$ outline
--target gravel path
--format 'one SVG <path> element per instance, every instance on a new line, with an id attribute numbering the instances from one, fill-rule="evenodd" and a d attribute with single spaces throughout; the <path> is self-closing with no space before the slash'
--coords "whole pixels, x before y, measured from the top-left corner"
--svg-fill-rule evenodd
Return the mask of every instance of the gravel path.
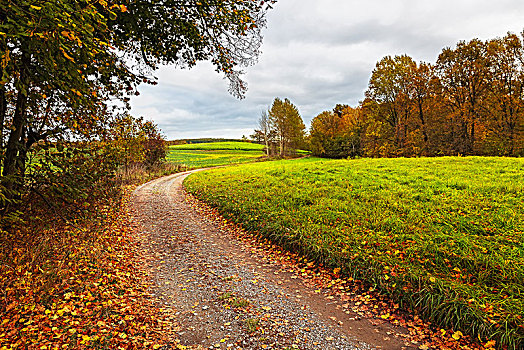
<path id="1" fill-rule="evenodd" d="M 184 192 L 182 185 L 183 179 L 191 173 L 187 172 L 158 179 L 141 186 L 133 194 L 132 211 L 153 283 L 152 292 L 160 301 L 164 310 L 180 327 L 177 337 L 183 345 L 196 345 L 201 348 L 248 349 L 407 349 L 406 337 L 401 337 L 398 330 L 387 324 L 377 325 L 372 320 L 360 319 L 342 311 L 337 300 L 320 294 L 277 263 L 264 257 L 260 249 L 241 241 L 218 220 L 214 220 L 197 211 L 198 203 Z"/>

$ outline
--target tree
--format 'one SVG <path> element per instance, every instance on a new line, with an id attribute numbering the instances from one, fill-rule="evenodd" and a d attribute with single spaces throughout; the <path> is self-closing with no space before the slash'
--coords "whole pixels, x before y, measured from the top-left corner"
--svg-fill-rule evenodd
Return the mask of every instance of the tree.
<path id="1" fill-rule="evenodd" d="M 361 143 L 362 123 L 360 109 L 355 109 L 348 106 L 339 104 L 331 111 L 325 111 L 314 118 L 311 123 L 310 134 L 310 143 L 313 154 L 318 156 L 332 158 L 339 158 L 356 157 L 361 155 Z"/>
<path id="2" fill-rule="evenodd" d="M 360 107 L 354 108 L 347 106 L 342 111 L 341 129 L 346 148 L 346 152 L 345 157 L 359 157 L 363 155 L 362 149 L 363 143 L 363 134 L 365 130 L 365 123 L 364 123 L 362 110 Z"/>
<path id="3" fill-rule="evenodd" d="M 328 151 L 328 143 L 332 142 L 340 127 L 341 117 L 334 112 L 330 111 L 324 111 L 312 119 L 309 133 L 311 150 L 315 156 L 330 157 L 334 156 Z"/>
<path id="4" fill-rule="evenodd" d="M 279 149 L 279 154 L 282 158 L 289 153 L 290 149 L 294 149 L 303 143 L 305 131 L 305 126 L 296 106 L 290 102 L 287 98 L 283 101 L 276 97 L 269 111 L 269 120 L 271 128 L 274 132 Z"/>
<path id="5" fill-rule="evenodd" d="M 270 143 L 272 140 L 270 121 L 268 115 L 266 111 L 262 111 L 258 122 L 259 126 L 259 129 L 255 131 L 259 131 L 265 146 L 266 155 L 269 157 L 270 155 Z"/>
<path id="6" fill-rule="evenodd" d="M 452 139 L 456 142 L 451 146 L 460 154 L 475 154 L 476 128 L 481 119 L 484 100 L 488 91 L 488 78 L 491 69 L 486 54 L 487 47 L 485 43 L 477 39 L 468 42 L 459 42 L 455 49 L 445 48 L 439 56 L 436 65 L 436 71 L 439 78 L 445 100 L 451 111 L 450 115 Z"/>
<path id="7" fill-rule="evenodd" d="M 489 41 L 487 45 L 487 54 L 492 68 L 488 83 L 490 91 L 489 96 L 486 100 L 487 115 L 482 124 L 486 127 L 488 141 L 487 152 L 502 155 L 512 156 L 521 154 L 524 150 L 523 142 L 524 134 L 524 60 L 524 46 L 521 38 L 514 34 L 509 33 L 506 37 Z"/>
<path id="8" fill-rule="evenodd" d="M 102 114 L 100 101 L 110 94 L 120 96 L 121 90 L 109 76 L 122 76 L 118 83 L 128 83 L 135 78 L 125 72 L 124 67 L 115 64 L 116 57 L 105 46 L 111 40 L 103 15 L 109 15 L 111 11 L 107 3 L 94 3 L 67 1 L 48 2 L 42 1 L 9 1 L 0 11 L 0 32 L 2 55 L 2 77 L 0 83 L 2 105 L 0 118 L 3 135 L 7 137 L 3 162 L 3 183 L 9 190 L 15 183 L 15 178 L 23 179 L 27 151 L 36 142 L 49 136 L 63 133 L 65 129 L 82 134 L 88 133 L 94 128 L 83 128 L 88 124 L 96 124 Z"/>
<path id="9" fill-rule="evenodd" d="M 426 63 L 422 63 L 414 67 L 412 79 L 412 94 L 411 98 L 415 105 L 416 112 L 414 113 L 418 116 L 419 126 L 423 136 L 423 147 L 422 155 L 428 155 L 430 151 L 430 147 L 428 127 L 428 111 L 431 105 L 433 89 L 434 77 L 432 65 Z"/>
<path id="10" fill-rule="evenodd" d="M 164 137 L 161 132 L 157 124 L 151 121 L 145 121 L 142 125 L 141 129 L 144 135 L 144 140 L 142 144 L 144 155 L 144 165 L 149 169 L 153 168 L 159 165 L 164 162 L 167 155 L 167 146 Z"/>
<path id="11" fill-rule="evenodd" d="M 157 125 L 150 121 L 144 121 L 144 118 L 135 118 L 127 113 L 124 113 L 115 117 L 110 124 L 107 140 L 120 160 L 119 164 L 124 167 L 126 174 L 130 165 L 138 164 L 142 164 L 149 168 L 156 166 L 165 160 L 166 154 L 166 148 L 165 141 Z"/>
<path id="12" fill-rule="evenodd" d="M 253 0 L 212 0 L 192 1 L 170 0 L 153 1 L 149 0 L 137 0 L 126 4 L 128 10 L 109 23 L 117 39 L 119 49 L 152 68 L 159 64 L 174 64 L 184 67 L 194 66 L 197 61 L 210 60 L 219 72 L 223 72 L 230 83 L 230 92 L 241 98 L 246 90 L 246 84 L 240 78 L 242 72 L 240 68 L 256 63 L 262 38 L 261 29 L 266 25 L 265 12 L 277 1 Z"/>
<path id="13" fill-rule="evenodd" d="M 366 96 L 378 104 L 380 114 L 384 119 L 394 130 L 394 142 L 398 150 L 402 152 L 406 146 L 408 130 L 408 124 L 412 112 L 410 103 L 411 87 L 413 72 L 416 68 L 416 63 L 407 55 L 393 57 L 387 56 L 378 62 L 372 74 Z"/>

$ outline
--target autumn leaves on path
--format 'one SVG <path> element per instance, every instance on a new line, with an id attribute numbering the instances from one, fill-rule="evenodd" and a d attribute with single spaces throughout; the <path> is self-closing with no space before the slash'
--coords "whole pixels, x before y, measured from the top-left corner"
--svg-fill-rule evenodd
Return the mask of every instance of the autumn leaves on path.
<path id="1" fill-rule="evenodd" d="M 158 179 L 142 186 L 135 191 L 133 198 L 134 219 L 153 284 L 152 291 L 156 296 L 165 315 L 178 325 L 177 339 L 173 339 L 172 348 L 194 347 L 232 349 L 283 349 L 287 348 L 312 349 L 395 349 L 424 347 L 423 343 L 418 343 L 416 336 L 408 335 L 404 329 L 383 321 L 389 317 L 388 304 L 375 299 L 371 293 L 351 297 L 334 291 L 350 288 L 345 281 L 332 274 L 328 275 L 309 263 L 292 254 L 281 252 L 276 248 L 247 236 L 238 228 L 225 222 L 211 210 L 185 194 L 181 183 L 188 173 Z"/>

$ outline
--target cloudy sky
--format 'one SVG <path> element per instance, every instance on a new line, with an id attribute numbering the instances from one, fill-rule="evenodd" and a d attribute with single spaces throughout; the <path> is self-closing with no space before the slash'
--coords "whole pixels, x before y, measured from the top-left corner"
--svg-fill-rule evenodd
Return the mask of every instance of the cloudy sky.
<path id="1" fill-rule="evenodd" d="M 168 139 L 211 137 L 238 138 L 252 134 L 262 110 L 267 110 L 275 97 L 288 98 L 297 106 L 306 125 L 320 112 L 331 109 L 338 103 L 357 105 L 362 98 L 372 71 L 377 61 L 387 55 L 407 54 L 419 61 L 434 62 L 443 47 L 455 45 L 459 40 L 486 39 L 503 36 L 509 31 L 519 33 L 524 29 L 524 1 L 520 0 L 322 0 L 280 0 L 268 14 L 268 26 L 265 30 L 261 56 L 257 65 L 247 68 L 245 78 L 250 86 L 245 99 L 237 100 L 227 92 L 228 82 L 207 63 L 202 63 L 190 70 L 183 70 L 172 67 L 162 67 L 157 74 L 159 85 L 140 87 L 141 96 L 132 99 L 132 114 L 156 121 Z"/>

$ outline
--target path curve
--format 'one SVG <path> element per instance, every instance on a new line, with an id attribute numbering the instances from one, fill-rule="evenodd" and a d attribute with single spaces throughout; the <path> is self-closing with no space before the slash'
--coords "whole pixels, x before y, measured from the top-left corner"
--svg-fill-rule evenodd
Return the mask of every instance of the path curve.
<path id="1" fill-rule="evenodd" d="M 152 281 L 152 293 L 161 301 L 161 306 L 180 327 L 177 337 L 183 345 L 198 345 L 203 348 L 244 349 L 406 349 L 405 339 L 387 336 L 398 331 L 388 326 L 374 326 L 367 320 L 351 320 L 336 304 L 317 294 L 274 262 L 265 260 L 215 221 L 204 216 L 195 209 L 197 202 L 185 193 L 182 184 L 184 179 L 194 171 L 190 171 L 154 180 L 137 188 L 132 197 L 132 209 L 133 219 Z"/>

